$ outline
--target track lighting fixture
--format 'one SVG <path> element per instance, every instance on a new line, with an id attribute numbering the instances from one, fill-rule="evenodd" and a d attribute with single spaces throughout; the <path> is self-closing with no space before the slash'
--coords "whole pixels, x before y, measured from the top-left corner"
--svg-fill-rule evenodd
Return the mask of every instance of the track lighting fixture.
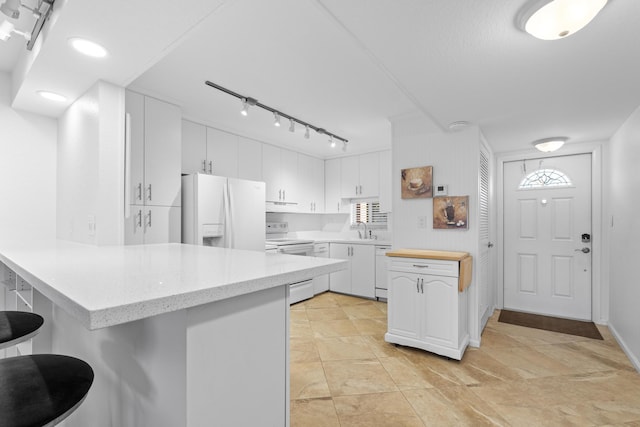
<path id="1" fill-rule="evenodd" d="M 311 128 L 321 135 L 329 135 L 329 142 L 332 148 L 336 146 L 335 139 L 343 142 L 343 151 L 346 151 L 346 148 L 348 140 L 327 131 L 323 128 L 318 127 L 290 115 L 284 113 L 259 102 L 254 98 L 244 96 L 209 81 L 205 81 L 205 84 L 237 98 L 241 100 L 243 107 L 241 111 L 242 115 L 247 116 L 249 107 L 252 106 L 256 106 L 270 112 L 274 115 L 274 126 L 279 127 L 280 125 L 280 117 L 290 120 L 289 131 L 291 132 L 295 132 L 295 124 L 297 123 L 305 127 L 304 137 L 309 140 Z"/>
<path id="2" fill-rule="evenodd" d="M 29 42 L 31 38 L 31 33 L 21 31 L 15 28 L 14 24 L 9 21 L 5 20 L 0 25 L 0 40 L 4 41 L 8 41 L 14 33 L 24 37 Z"/>
<path id="3" fill-rule="evenodd" d="M 48 18 L 51 12 L 55 0 L 38 0 L 36 8 L 31 8 L 21 3 L 21 0 L 4 0 L 0 6 L 0 12 L 8 17 L 12 19 L 20 19 L 20 8 L 24 8 L 32 13 L 36 20 L 34 27 L 30 32 L 22 31 L 16 29 L 13 23 L 5 21 L 0 25 L 0 40 L 4 41 L 8 41 L 13 33 L 23 36 L 27 41 L 27 50 L 32 50 L 36 40 L 45 22 Z"/>

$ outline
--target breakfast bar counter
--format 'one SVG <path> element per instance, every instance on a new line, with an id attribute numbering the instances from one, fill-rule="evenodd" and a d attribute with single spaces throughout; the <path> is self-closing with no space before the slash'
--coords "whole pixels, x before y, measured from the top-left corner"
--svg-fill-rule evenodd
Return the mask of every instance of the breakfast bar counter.
<path id="1" fill-rule="evenodd" d="M 18 300 L 27 285 L 31 287 L 32 309 L 45 317 L 45 328 L 33 341 L 33 351 L 73 355 L 88 362 L 95 370 L 95 381 L 86 400 L 65 423 L 69 426 L 147 426 L 256 425 L 281 426 L 289 424 L 289 284 L 346 268 L 346 261 L 177 244 L 99 247 L 62 241 L 2 244 L 0 248 L 0 279 L 6 285 L 5 306 L 15 293 Z"/>

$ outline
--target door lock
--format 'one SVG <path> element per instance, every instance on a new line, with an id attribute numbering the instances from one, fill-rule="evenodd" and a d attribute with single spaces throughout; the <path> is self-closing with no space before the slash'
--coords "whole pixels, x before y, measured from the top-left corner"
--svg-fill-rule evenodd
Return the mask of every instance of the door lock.
<path id="1" fill-rule="evenodd" d="M 579 249 L 575 249 L 576 252 L 582 252 L 586 254 L 586 253 L 590 253 L 590 248 L 586 247 Z"/>

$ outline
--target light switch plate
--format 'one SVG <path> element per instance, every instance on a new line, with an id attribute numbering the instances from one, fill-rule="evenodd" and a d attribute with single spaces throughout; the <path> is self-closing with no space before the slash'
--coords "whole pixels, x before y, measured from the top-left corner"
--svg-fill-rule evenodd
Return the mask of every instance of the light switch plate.
<path id="1" fill-rule="evenodd" d="M 444 196 L 448 195 L 448 185 L 436 185 L 435 188 L 435 196 Z"/>

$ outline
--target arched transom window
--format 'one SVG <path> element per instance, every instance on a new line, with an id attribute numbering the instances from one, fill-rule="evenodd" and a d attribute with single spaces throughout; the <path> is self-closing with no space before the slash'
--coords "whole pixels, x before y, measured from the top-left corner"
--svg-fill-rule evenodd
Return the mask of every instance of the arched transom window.
<path id="1" fill-rule="evenodd" d="M 518 189 L 525 189 L 547 187 L 554 187 L 571 186 L 572 182 L 567 175 L 560 171 L 552 169 L 539 169 L 527 175 L 521 182 Z"/>

